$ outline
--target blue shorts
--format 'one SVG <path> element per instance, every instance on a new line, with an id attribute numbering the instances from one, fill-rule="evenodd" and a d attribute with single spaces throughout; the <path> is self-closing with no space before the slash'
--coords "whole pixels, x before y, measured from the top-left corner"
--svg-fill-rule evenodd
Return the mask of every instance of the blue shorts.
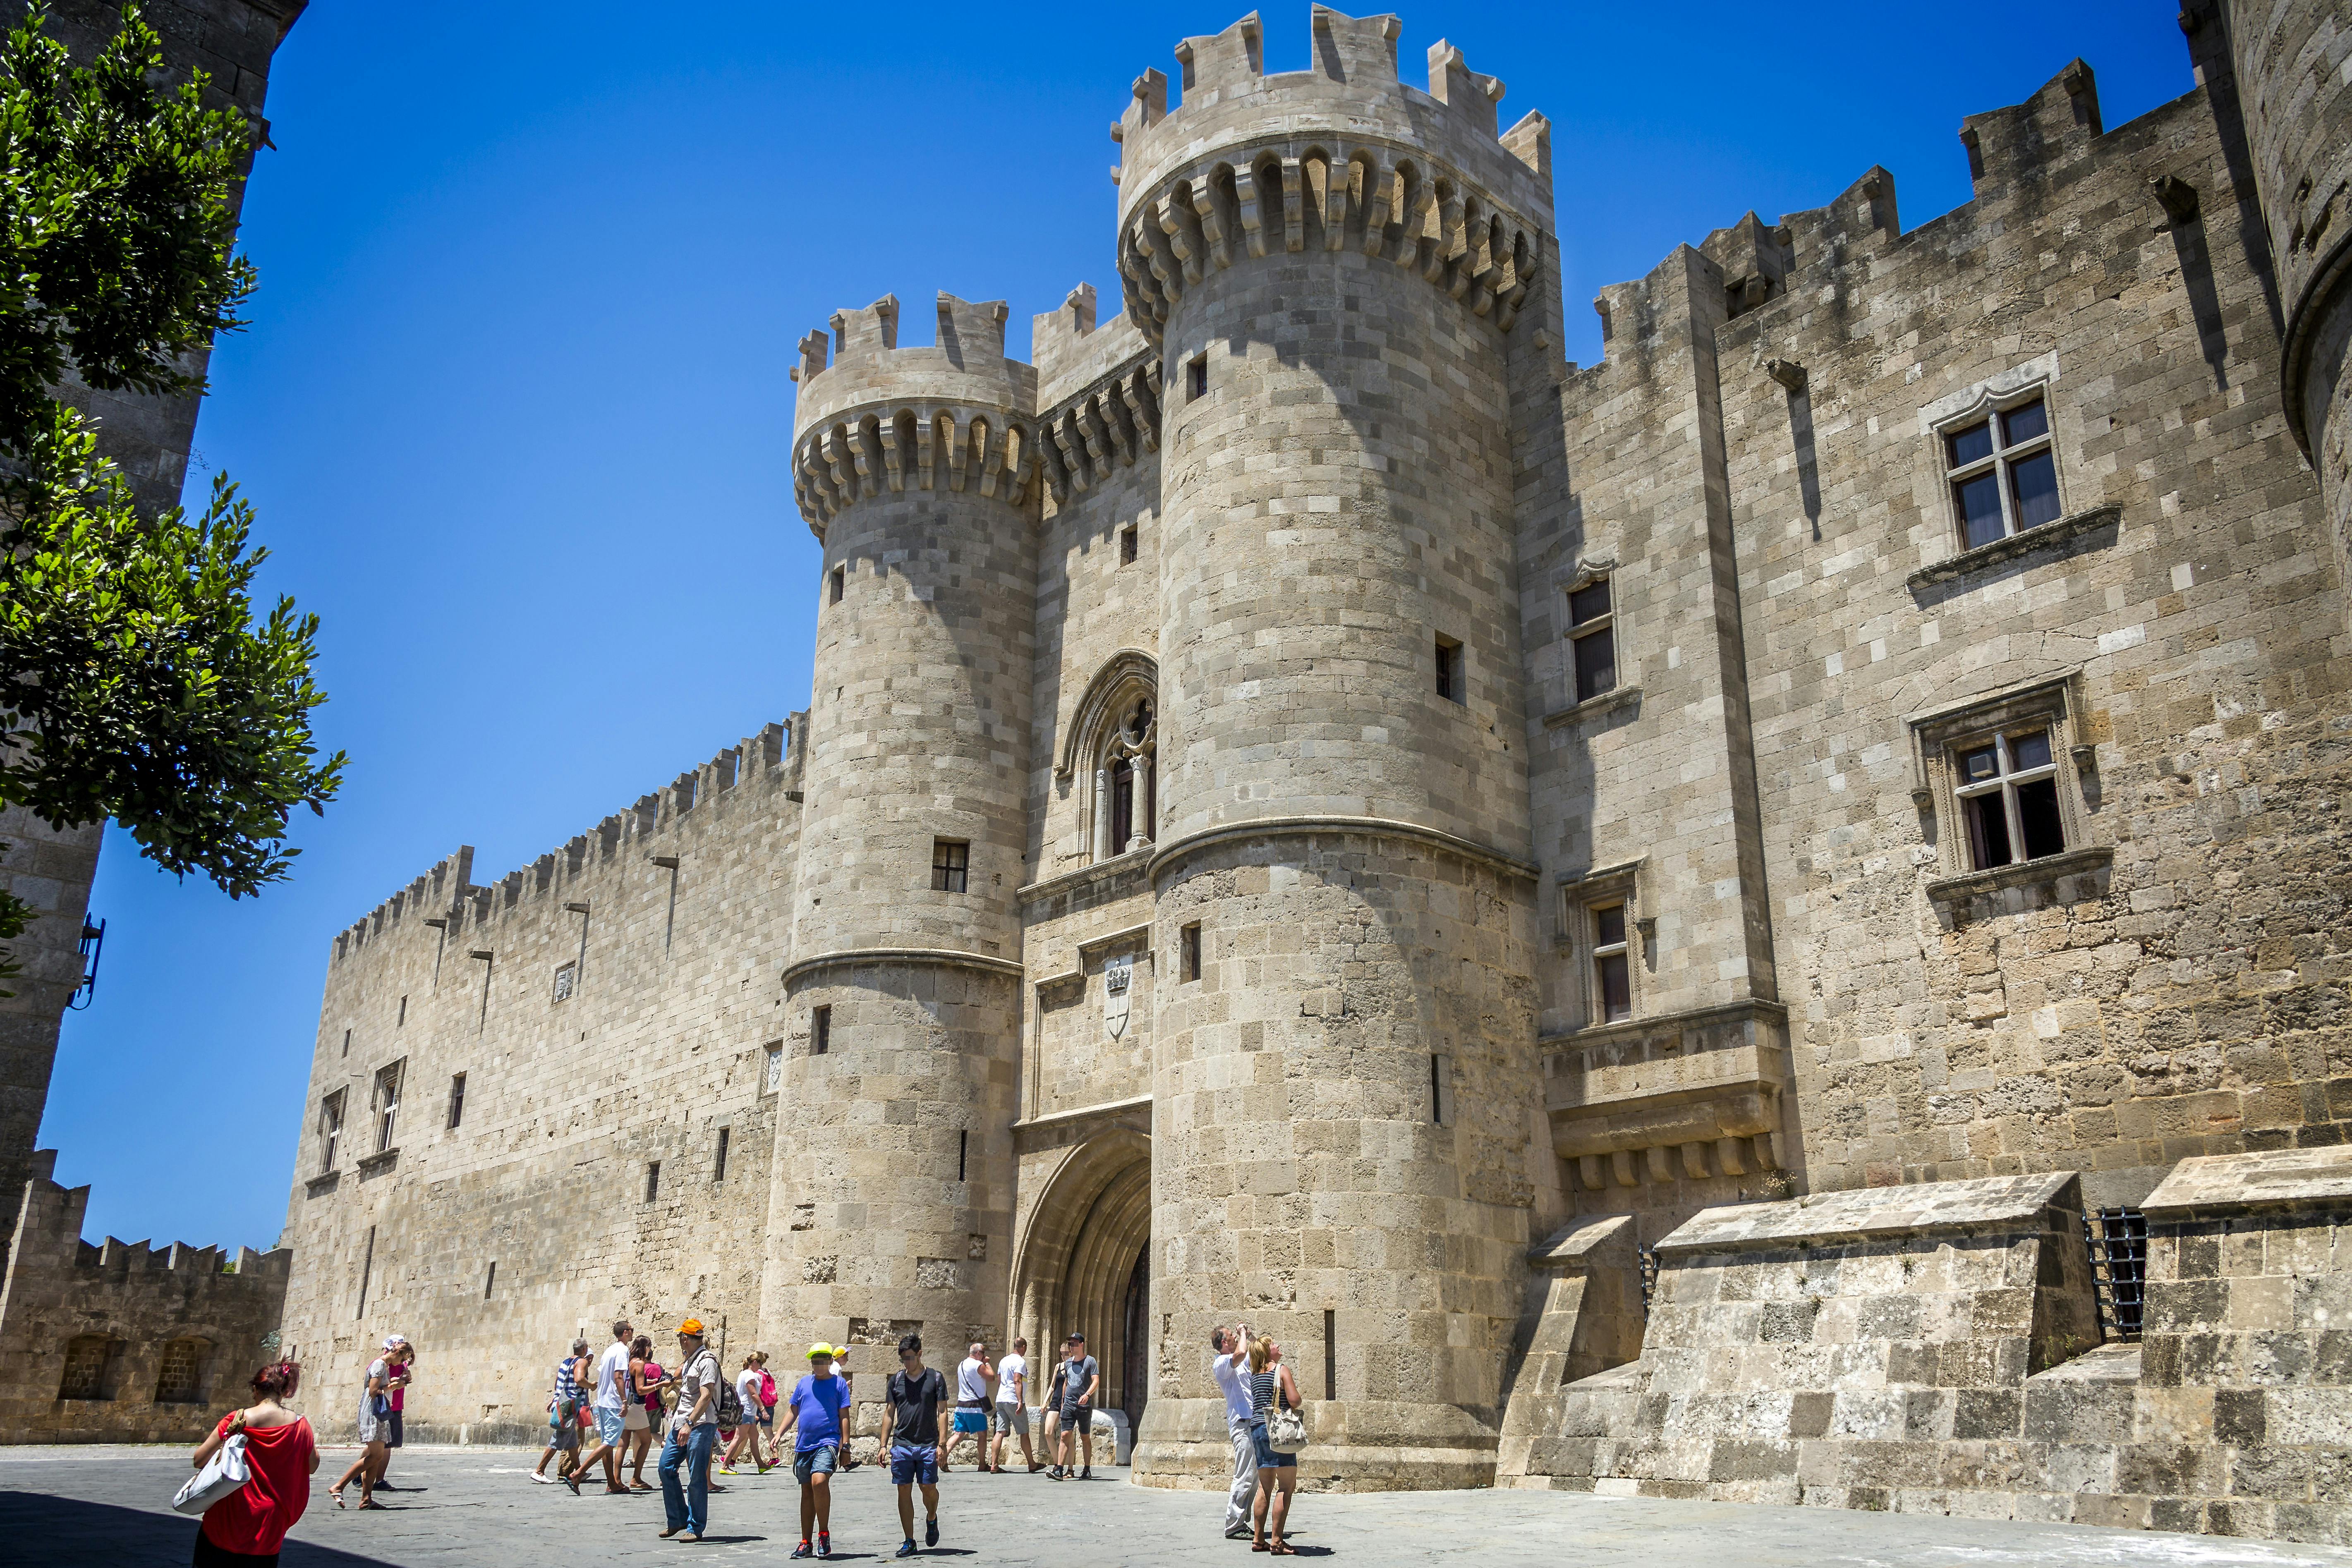
<path id="1" fill-rule="evenodd" d="M 836 1445 L 828 1443 L 811 1449 L 797 1452 L 793 1460 L 793 1471 L 797 1479 L 806 1485 L 815 1474 L 830 1475 L 838 1472 L 838 1448 Z"/>
<path id="2" fill-rule="evenodd" d="M 890 1448 L 891 1478 L 893 1483 L 901 1486 L 914 1484 L 935 1485 L 938 1479 L 938 1458 L 936 1446 L 931 1444 L 915 1445 L 894 1444 Z"/>
<path id="3" fill-rule="evenodd" d="M 953 1411 L 951 1431 L 956 1434 L 985 1434 L 988 1428 L 987 1411 L 982 1407 L 961 1407 Z"/>
<path id="4" fill-rule="evenodd" d="M 1267 1425 L 1263 1421 L 1255 1421 L 1250 1428 L 1257 1468 L 1297 1468 L 1297 1454 L 1280 1452 L 1270 1447 Z"/>
<path id="5" fill-rule="evenodd" d="M 616 1447 L 622 1442 L 625 1428 L 625 1410 L 622 1408 L 609 1408 L 599 1405 L 592 1407 L 600 1441 L 606 1447 Z"/>

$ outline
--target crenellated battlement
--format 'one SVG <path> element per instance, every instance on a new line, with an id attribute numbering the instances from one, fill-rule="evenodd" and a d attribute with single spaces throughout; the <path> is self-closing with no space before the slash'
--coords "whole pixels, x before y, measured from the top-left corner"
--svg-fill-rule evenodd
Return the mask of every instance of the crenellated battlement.
<path id="1" fill-rule="evenodd" d="M 804 729 L 805 714 L 795 713 L 788 722 L 772 722 L 658 790 L 641 796 L 630 807 L 604 817 L 597 826 L 488 886 L 470 883 L 474 847 L 464 846 L 336 937 L 332 962 L 339 963 L 408 916 L 464 925 L 554 891 L 595 861 L 610 860 L 629 845 L 648 844 L 670 833 L 697 808 L 747 782 L 759 781 L 795 793 L 804 753 L 793 739 Z"/>
<path id="2" fill-rule="evenodd" d="M 886 489 L 971 489 L 1018 507 L 1026 500 L 1036 462 L 1030 416 L 1035 406 L 1037 371 L 1004 354 L 1005 301 L 972 303 L 943 291 L 938 297 L 938 334 L 934 345 L 901 347 L 898 344 L 898 302 L 894 295 L 830 318 L 831 336 L 814 331 L 801 342 L 793 462 L 795 499 L 820 540 L 825 523 L 844 507 Z"/>
<path id="3" fill-rule="evenodd" d="M 1507 331 L 1537 278 L 1552 213 L 1549 121 L 1534 112 L 1498 135 L 1499 79 L 1469 70 L 1460 50 L 1441 40 L 1428 50 L 1427 89 L 1406 87 L 1397 74 L 1397 17 L 1352 18 L 1318 5 L 1313 11 L 1314 63 L 1307 71 L 1266 75 L 1256 13 L 1213 37 L 1188 38 L 1177 47 L 1183 94 L 1178 109 L 1167 109 L 1167 78 L 1153 70 L 1138 79 L 1113 137 L 1122 145 L 1119 261 L 1130 318 L 1155 342 L 1173 300 L 1208 273 L 1272 253 L 1355 248 L 1415 271 Z"/>

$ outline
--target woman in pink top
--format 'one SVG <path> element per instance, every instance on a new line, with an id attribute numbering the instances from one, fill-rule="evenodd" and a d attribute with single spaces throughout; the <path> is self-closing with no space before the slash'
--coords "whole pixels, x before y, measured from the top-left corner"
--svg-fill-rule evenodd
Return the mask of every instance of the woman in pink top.
<path id="1" fill-rule="evenodd" d="M 231 1436 L 243 1436 L 250 1479 L 246 1486 L 214 1503 L 202 1516 L 193 1560 L 197 1568 L 262 1568 L 278 1563 L 285 1533 L 305 1512 L 312 1475 L 320 1459 L 309 1421 L 283 1406 L 299 1384 L 299 1366 L 288 1360 L 261 1369 L 251 1380 L 257 1404 L 228 1415 L 194 1453 L 193 1466 L 200 1470 Z"/>

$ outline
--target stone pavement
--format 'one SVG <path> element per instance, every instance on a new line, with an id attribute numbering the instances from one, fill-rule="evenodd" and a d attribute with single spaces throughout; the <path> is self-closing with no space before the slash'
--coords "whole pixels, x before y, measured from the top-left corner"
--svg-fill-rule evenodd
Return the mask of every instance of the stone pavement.
<path id="1" fill-rule="evenodd" d="M 2017 1522 L 1508 1491 L 1302 1497 L 1299 1552 L 1369 1565 L 1431 1563 L 1472 1554 L 1500 1568 L 1580 1568 L 1589 1564 L 1726 1563 L 1743 1568 L 1996 1568 L 2029 1564 L 2216 1568 L 2352 1568 L 2352 1551 Z M 286 1545 L 285 1568 L 454 1568 L 471 1563 L 513 1568 L 698 1559 L 781 1561 L 797 1541 L 796 1489 L 786 1471 L 736 1478 L 714 1502 L 711 1540 L 698 1548 L 662 1542 L 658 1495 L 609 1499 L 528 1483 L 535 1452 L 457 1447 L 404 1449 L 391 1473 L 419 1489 L 389 1493 L 385 1513 L 338 1512 L 322 1494 L 357 1451 L 344 1447 L 324 1455 L 313 1505 Z M 992 1477 L 959 1470 L 942 1480 L 942 1545 L 925 1555 L 1066 1568 L 1129 1563 L 1241 1568 L 1253 1559 L 1244 1544 L 1220 1539 L 1216 1495 L 1133 1488 L 1121 1470 L 1101 1470 L 1092 1484 L 1051 1484 L 1042 1476 Z M 181 1451 L 150 1447 L 0 1448 L 0 1559 L 15 1568 L 173 1568 L 189 1562 L 195 1522 L 170 1513 L 167 1500 L 188 1468 Z M 837 1560 L 871 1564 L 890 1555 L 899 1541 L 888 1479 L 869 1465 L 842 1479 L 835 1511 Z"/>

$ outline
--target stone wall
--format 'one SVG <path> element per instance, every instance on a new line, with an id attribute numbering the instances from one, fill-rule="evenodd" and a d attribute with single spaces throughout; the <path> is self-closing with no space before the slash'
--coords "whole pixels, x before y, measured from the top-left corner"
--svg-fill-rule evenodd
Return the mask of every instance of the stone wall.
<path id="1" fill-rule="evenodd" d="M 387 1332 L 405 1333 L 420 1349 L 405 1415 L 420 1436 L 529 1441 L 536 1436 L 554 1362 L 580 1334 L 601 1345 L 615 1316 L 630 1316 L 665 1354 L 684 1315 L 726 1324 L 730 1362 L 757 1337 L 777 1098 L 770 1075 L 792 1043 L 780 975 L 748 955 L 785 941 L 799 808 L 799 733 L 773 725 L 535 862 L 485 887 L 470 883 L 471 850 L 454 856 L 338 937 L 327 983 L 284 1240 L 295 1252 L 282 1333 L 303 1355 L 322 1434 L 351 1430 L 363 1368 Z M 382 1146 L 376 1083 L 392 1068 L 401 1075 L 391 1146 Z M 343 1125 L 331 1163 L 321 1120 L 324 1101 L 342 1096 Z"/>
<path id="2" fill-rule="evenodd" d="M 2146 1338 L 2102 1343 L 2076 1177 L 2070 1173 L 1904 1185 L 1705 1211 L 1657 1244 L 1658 1274 L 1635 1358 L 1591 1373 L 1626 1349 L 1621 1300 L 1636 1270 L 1602 1219 L 1559 1241 L 1548 1262 L 1575 1290 L 1553 1287 L 1507 1426 L 1503 1468 L 1507 1483 L 1610 1493 L 2039 1519 L 2336 1543 L 2352 1542 L 2352 1475 L 2345 1461 L 2352 1369 L 2341 1321 L 2352 1272 L 2336 1222 L 2352 1198 L 2352 1154 L 2340 1147 L 2186 1159 L 2149 1197 Z"/>
<path id="3" fill-rule="evenodd" d="M 13 1226 L 6 1275 L 0 1282 L 0 1443 L 109 1441 L 192 1442 L 202 1436 L 222 1407 L 247 1402 L 251 1373 L 278 1357 L 274 1338 L 289 1279 L 289 1253 L 283 1247 L 265 1255 L 242 1247 L 233 1259 L 218 1248 L 80 1240 L 89 1188 L 65 1189 L 50 1179 L 56 1152 L 38 1153 Z"/>

